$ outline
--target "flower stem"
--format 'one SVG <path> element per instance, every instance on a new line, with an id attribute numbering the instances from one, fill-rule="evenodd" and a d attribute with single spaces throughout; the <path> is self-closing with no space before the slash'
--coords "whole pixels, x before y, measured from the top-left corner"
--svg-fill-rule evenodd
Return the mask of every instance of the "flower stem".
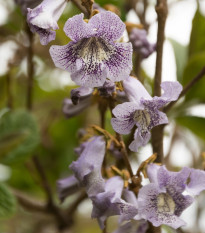
<path id="1" fill-rule="evenodd" d="M 157 0 L 156 10 L 158 17 L 158 26 L 157 43 L 156 52 L 157 50 L 156 66 L 155 70 L 154 89 L 154 96 L 161 96 L 161 89 L 160 84 L 161 86 L 162 69 L 162 65 L 163 47 L 164 41 L 165 35 L 164 37 L 165 25 L 168 12 L 167 4 L 167 0 Z M 165 128 L 161 125 L 154 127 L 152 131 L 152 141 L 153 153 L 157 153 L 157 157 L 156 162 L 162 162 L 163 158 L 163 128 Z"/>

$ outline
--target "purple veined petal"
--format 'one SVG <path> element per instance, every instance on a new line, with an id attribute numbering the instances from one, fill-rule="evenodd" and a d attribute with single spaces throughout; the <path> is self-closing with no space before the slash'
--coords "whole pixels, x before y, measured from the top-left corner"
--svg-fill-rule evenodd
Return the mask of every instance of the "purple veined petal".
<path id="1" fill-rule="evenodd" d="M 158 179 L 158 183 L 160 188 L 164 188 L 165 187 L 170 194 L 171 196 L 175 194 L 173 193 L 182 193 L 185 189 L 187 180 L 190 174 L 190 169 L 186 167 L 181 170 L 182 171 L 176 172 L 172 172 L 167 170 L 165 166 L 161 166 L 158 171 L 158 175 L 157 173 Z"/>
<path id="2" fill-rule="evenodd" d="M 139 127 L 135 132 L 134 141 L 132 141 L 132 142 L 129 146 L 130 150 L 136 152 L 138 151 L 139 147 L 145 146 L 148 142 L 150 140 L 151 134 L 147 129 L 147 131 L 143 131 L 143 133 Z"/>
<path id="3" fill-rule="evenodd" d="M 131 102 L 125 102 L 127 103 L 120 104 L 115 107 L 112 111 L 112 112 L 116 118 L 123 119 L 127 119 L 132 117 L 133 119 L 133 116 L 136 110 L 140 110 L 141 108 L 143 111 L 143 106 L 140 106 L 139 104 Z"/>
<path id="4" fill-rule="evenodd" d="M 154 183 L 158 185 L 158 171 L 161 166 L 157 165 L 153 163 L 151 165 L 150 163 L 147 167 L 147 174 L 149 179 L 151 183 Z"/>
<path id="5" fill-rule="evenodd" d="M 83 16 L 85 16 L 81 13 L 82 14 L 76 15 L 66 21 L 64 28 L 65 33 L 72 41 L 76 42 L 84 38 L 88 38 L 94 36 L 95 36 L 96 33 L 90 25 L 83 20 Z"/>
<path id="6" fill-rule="evenodd" d="M 93 89 L 88 87 L 80 87 L 78 88 L 72 89 L 71 92 L 71 99 L 74 105 L 76 105 L 80 102 L 79 101 L 87 98 L 90 97 L 93 91 Z"/>
<path id="7" fill-rule="evenodd" d="M 43 29 L 39 27 L 35 26 L 31 24 L 29 24 L 30 30 L 34 33 L 38 33 L 40 37 L 40 43 L 43 45 L 47 45 L 50 41 L 55 40 L 56 34 L 56 32 L 49 29 Z"/>
<path id="8" fill-rule="evenodd" d="M 152 222 L 153 225 L 157 227 L 163 224 L 165 224 L 174 228 L 178 228 L 186 224 L 185 223 L 185 222 L 178 217 L 179 216 L 174 215 L 175 204 L 172 198 L 169 194 L 161 192 L 156 184 L 152 183 L 145 186 L 140 189 L 138 197 L 139 208 L 139 212 L 142 217 L 143 218 L 151 222 Z"/>
<path id="9" fill-rule="evenodd" d="M 132 67 L 132 47 L 131 43 L 115 43 L 114 46 L 113 52 L 110 57 L 110 58 L 105 61 L 105 64 L 107 72 L 107 77 L 114 82 L 119 81 L 126 79 L 129 75 L 131 71 Z"/>
<path id="10" fill-rule="evenodd" d="M 91 102 L 90 98 L 89 97 L 80 101 L 78 105 L 73 105 L 73 103 L 71 99 L 65 98 L 63 104 L 63 110 L 62 110 L 66 117 L 69 118 L 73 117 L 79 114 L 90 106 Z"/>
<path id="11" fill-rule="evenodd" d="M 79 69 L 81 69 L 82 65 L 81 60 L 80 62 L 77 55 L 77 51 L 73 48 L 75 48 L 76 44 L 75 42 L 71 42 L 66 45 L 62 46 L 55 45 L 51 46 L 49 51 L 53 61 L 56 67 L 66 70 L 70 72 L 75 72 Z"/>
<path id="12" fill-rule="evenodd" d="M 106 79 L 106 75 L 107 73 L 103 64 L 95 64 L 94 68 L 91 72 L 89 69 L 89 65 L 83 66 L 84 67 L 80 70 L 76 71 L 76 72 L 71 74 L 71 79 L 78 85 L 80 85 L 86 87 L 91 87 L 91 88 L 95 87 L 99 87 L 103 85 Z"/>
<path id="13" fill-rule="evenodd" d="M 152 108 L 154 109 L 149 109 L 149 113 L 151 122 L 150 123 L 148 127 L 150 131 L 153 127 L 154 127 L 158 125 L 164 124 L 168 124 L 169 122 L 166 114 L 162 112 L 157 110 L 158 109 Z"/>
<path id="14" fill-rule="evenodd" d="M 190 175 L 188 179 L 188 184 L 186 186 L 186 191 L 193 195 L 199 195 L 200 192 L 204 190 L 205 190 L 205 171 L 204 171 L 197 169 L 190 169 Z"/>
<path id="15" fill-rule="evenodd" d="M 73 176 L 68 176 L 70 177 L 67 177 L 63 179 L 58 180 L 57 182 L 57 186 L 58 196 L 62 203 L 64 201 L 66 197 L 74 193 L 80 189 L 78 180 Z"/>
<path id="16" fill-rule="evenodd" d="M 135 123 L 132 118 L 128 119 L 124 119 L 112 118 L 111 120 L 111 124 L 113 128 L 115 131 L 116 132 L 120 134 L 129 134 L 132 128 L 134 127 Z"/>
<path id="17" fill-rule="evenodd" d="M 71 166 L 70 164 L 70 169 L 74 172 L 75 176 L 79 181 L 79 182 L 83 183 L 84 179 L 84 177 L 96 169 L 99 170 L 101 170 L 101 168 L 103 161 L 105 153 L 105 142 L 102 136 L 95 136 L 97 137 L 92 137 L 80 156 L 77 161 L 72 162 Z"/>
<path id="18" fill-rule="evenodd" d="M 147 99 L 148 100 L 152 100 L 152 98 L 147 91 L 140 81 L 139 81 L 135 78 L 130 76 L 124 80 L 123 83 L 124 90 L 126 94 L 128 97 L 129 101 L 133 102 L 137 102 L 140 103 L 141 98 Z"/>
<path id="19" fill-rule="evenodd" d="M 90 19 L 88 24 L 92 27 L 95 32 L 96 30 L 96 35 L 97 37 L 101 37 L 108 41 L 112 41 L 112 42 L 120 38 L 122 35 L 125 29 L 125 25 L 117 15 L 109 11 L 105 11 L 107 12 L 101 12 L 95 15 Z"/>

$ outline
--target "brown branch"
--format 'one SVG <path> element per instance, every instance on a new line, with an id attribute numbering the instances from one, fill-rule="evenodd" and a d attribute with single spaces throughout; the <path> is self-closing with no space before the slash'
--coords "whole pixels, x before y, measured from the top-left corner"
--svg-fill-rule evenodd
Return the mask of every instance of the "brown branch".
<path id="1" fill-rule="evenodd" d="M 157 0 L 156 10 L 158 17 L 158 26 L 157 43 L 156 52 L 157 50 L 156 65 L 155 71 L 154 88 L 154 96 L 161 96 L 161 88 L 162 66 L 163 46 L 164 42 L 165 34 L 164 36 L 165 26 L 166 20 L 168 12 L 167 5 L 167 0 Z M 152 133 L 152 141 L 153 153 L 157 153 L 157 157 L 156 162 L 162 162 L 163 158 L 163 125 L 159 125 L 159 126 L 153 128 Z"/>
<path id="2" fill-rule="evenodd" d="M 28 110 L 32 110 L 33 100 L 32 98 L 33 94 L 33 82 L 34 72 L 33 55 L 33 45 L 32 47 L 33 41 L 33 34 L 30 30 L 29 26 L 26 23 L 26 30 L 29 40 L 29 44 L 27 56 L 27 72 L 28 78 L 27 87 L 27 91 L 26 106 Z"/>
<path id="3" fill-rule="evenodd" d="M 88 11 L 87 10 L 82 4 L 81 0 L 71 0 L 72 3 L 83 13 L 84 13 L 85 17 L 88 18 L 90 17 L 88 16 L 90 16 Z"/>
<path id="4" fill-rule="evenodd" d="M 29 211 L 36 212 L 40 212 L 46 214 L 48 214 L 47 207 L 46 203 L 40 202 L 36 200 L 32 199 L 22 192 L 18 190 L 11 188 L 12 192 L 15 196 L 19 204 L 24 208 Z"/>
<path id="5" fill-rule="evenodd" d="M 205 65 L 200 72 L 184 87 L 180 95 L 179 94 L 179 98 L 175 101 L 170 103 L 165 107 L 164 107 L 163 111 L 165 112 L 168 112 L 173 106 L 181 97 L 185 96 L 185 94 L 200 80 L 203 76 L 204 78 L 205 72 Z"/>

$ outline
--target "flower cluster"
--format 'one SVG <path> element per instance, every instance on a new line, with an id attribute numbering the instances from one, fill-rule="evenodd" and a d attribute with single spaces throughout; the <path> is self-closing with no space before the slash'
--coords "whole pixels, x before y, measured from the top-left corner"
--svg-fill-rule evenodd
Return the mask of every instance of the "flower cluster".
<path id="1" fill-rule="evenodd" d="M 155 49 L 155 45 L 150 44 L 147 40 L 145 30 L 133 29 L 130 35 L 130 43 L 126 43 L 120 40 L 125 29 L 125 25 L 117 15 L 111 12 L 101 9 L 99 13 L 95 14 L 88 20 L 84 20 L 84 14 L 76 15 L 66 21 L 64 31 L 71 41 L 64 46 L 54 45 L 50 47 L 50 55 L 56 67 L 66 70 L 71 73 L 71 78 L 79 87 L 71 91 L 71 98 L 64 99 L 63 111 L 68 118 L 75 116 L 88 107 L 92 101 L 93 92 L 97 92 L 100 97 L 106 99 L 106 107 L 111 107 L 113 116 L 111 123 L 114 131 L 120 134 L 130 134 L 133 127 L 137 128 L 134 134 L 134 139 L 129 146 L 130 150 L 137 152 L 140 146 L 146 146 L 151 136 L 150 130 L 155 126 L 168 123 L 168 119 L 162 108 L 171 101 L 177 101 L 183 87 L 177 82 L 164 82 L 160 85 L 164 93 L 160 96 L 151 97 L 140 81 L 130 75 L 132 67 L 132 47 L 139 52 L 142 58 L 147 58 Z M 123 176 L 114 174 L 108 175 L 101 172 L 105 155 L 108 150 L 118 162 L 123 159 L 122 152 L 119 148 L 121 144 L 118 139 L 110 136 L 109 140 L 103 136 L 96 136 L 94 132 L 91 138 L 89 134 L 89 139 L 83 143 L 75 150 L 79 157 L 69 166 L 74 175 L 58 181 L 58 193 L 61 201 L 80 189 L 85 189 L 88 197 L 93 203 L 92 217 L 97 219 L 103 230 L 105 221 L 109 216 L 118 215 L 120 226 L 114 233 L 124 233 L 128 232 L 145 233 L 148 228 L 148 221 L 157 226 L 164 224 L 177 229 L 186 223 L 180 218 L 181 213 L 194 202 L 194 196 L 199 194 L 205 187 L 205 172 L 189 168 L 184 168 L 179 172 L 169 172 L 166 167 L 150 163 L 147 168 L 147 174 L 151 183 L 144 186 L 140 182 L 137 187 L 137 191 L 131 185 L 131 178 L 126 180 L 127 186 Z M 32 32 L 37 32 L 40 36 L 41 44 L 45 45 L 55 38 L 55 30 L 59 28 L 57 22 L 66 7 L 67 0 L 45 0 L 33 9 L 28 8 L 27 20 Z M 118 101 L 116 93 L 120 91 L 123 101 Z M 185 195 L 185 191 L 191 195 Z M 116 102 L 117 106 L 113 107 Z"/>

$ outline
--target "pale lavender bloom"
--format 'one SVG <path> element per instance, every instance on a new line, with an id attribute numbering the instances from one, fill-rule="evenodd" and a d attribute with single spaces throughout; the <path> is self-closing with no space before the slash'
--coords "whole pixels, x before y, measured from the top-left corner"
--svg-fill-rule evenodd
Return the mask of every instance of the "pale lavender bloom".
<path id="1" fill-rule="evenodd" d="M 83 14 L 77 15 L 69 19 L 64 26 L 64 30 L 66 34 L 72 41 L 63 46 L 51 46 L 50 51 L 51 56 L 57 68 L 58 67 L 67 70 L 71 73 L 71 79 L 79 85 L 89 87 L 97 87 L 102 86 L 107 78 L 114 82 L 122 80 L 128 77 L 132 67 L 132 47 L 131 43 L 116 43 L 114 42 L 122 36 L 125 26 L 118 16 L 111 12 L 107 11 L 105 12 L 101 12 L 95 15 L 86 23 L 83 19 Z"/>
<path id="2" fill-rule="evenodd" d="M 96 195 L 91 197 L 91 199 L 93 203 L 92 218 L 97 218 L 100 226 L 102 230 L 104 227 L 104 223 L 107 218 L 107 217 L 121 214 L 121 211 L 119 207 L 121 200 L 120 198 L 122 193 L 123 187 L 123 181 L 120 177 L 116 176 L 107 180 L 105 184 L 104 191 L 105 192 L 101 192 Z"/>
<path id="3" fill-rule="evenodd" d="M 71 166 L 70 164 L 70 169 L 73 171 L 75 176 L 78 180 L 80 184 L 86 188 L 86 191 L 89 197 L 95 195 L 100 192 L 104 191 L 105 182 L 101 174 L 101 168 L 103 161 L 105 153 L 105 142 L 102 136 L 97 136 L 91 138 L 86 145 L 77 161 L 72 162 Z"/>
<path id="4" fill-rule="evenodd" d="M 150 164 L 147 171 L 149 179 L 152 183 L 144 186 L 140 190 L 138 196 L 138 210 L 141 217 L 151 222 L 155 226 L 159 226 L 165 224 L 174 228 L 178 228 L 186 224 L 182 219 L 178 218 L 186 208 L 192 204 L 193 198 L 190 196 L 182 194 L 185 190 L 187 181 L 190 175 L 191 169 L 187 168 L 183 168 L 180 172 L 171 172 L 166 169 L 165 166 L 159 166 L 154 164 Z"/>
<path id="5" fill-rule="evenodd" d="M 156 49 L 156 44 L 152 44 L 148 42 L 147 38 L 147 34 L 146 30 L 142 29 L 140 29 L 134 28 L 131 32 L 129 36 L 130 38 L 130 40 L 133 46 L 133 49 L 140 53 L 140 54 L 142 58 L 146 58 L 153 53 Z"/>
<path id="6" fill-rule="evenodd" d="M 56 30 L 59 28 L 57 22 L 64 10 L 66 6 L 67 2 L 67 0 L 44 0 L 42 3 L 33 9 L 28 8 L 27 19 L 27 21 L 32 32 L 34 33 L 34 32 L 38 33 L 40 37 L 40 41 L 42 45 L 46 45 L 47 44 L 51 41 L 55 39 L 56 34 L 54 30 Z"/>
<path id="7" fill-rule="evenodd" d="M 200 192 L 204 190 L 205 190 L 205 171 L 196 169 L 190 169 L 190 174 L 186 187 L 186 191 L 190 193 L 192 195 L 199 195 Z"/>
<path id="8" fill-rule="evenodd" d="M 142 220 L 138 221 L 132 221 L 125 224 L 121 226 L 115 231 L 112 233 L 146 233 L 146 232 L 148 228 L 148 223 L 146 221 Z"/>
<path id="9" fill-rule="evenodd" d="M 64 201 L 66 197 L 74 193 L 80 189 L 79 185 L 79 181 L 72 175 L 72 176 L 67 177 L 63 179 L 58 180 L 57 183 L 57 188 L 58 196 L 62 203 Z"/>
<path id="10" fill-rule="evenodd" d="M 168 103 L 177 99 L 182 90 L 182 86 L 177 82 L 162 82 L 161 86 L 164 92 L 160 98 L 156 96 L 152 98 L 141 83 L 135 78 L 130 77 L 123 81 L 124 90 L 128 97 L 131 102 L 127 102 L 122 104 L 117 105 L 113 110 L 113 113 L 116 118 L 112 118 L 111 122 L 113 129 L 117 132 L 121 134 L 129 134 L 132 128 L 136 125 L 137 129 L 135 132 L 134 141 L 130 144 L 129 148 L 133 151 L 138 151 L 139 146 L 145 146 L 148 142 L 151 136 L 150 131 L 155 126 L 162 124 L 167 124 L 168 120 L 166 114 L 158 110 Z"/>

